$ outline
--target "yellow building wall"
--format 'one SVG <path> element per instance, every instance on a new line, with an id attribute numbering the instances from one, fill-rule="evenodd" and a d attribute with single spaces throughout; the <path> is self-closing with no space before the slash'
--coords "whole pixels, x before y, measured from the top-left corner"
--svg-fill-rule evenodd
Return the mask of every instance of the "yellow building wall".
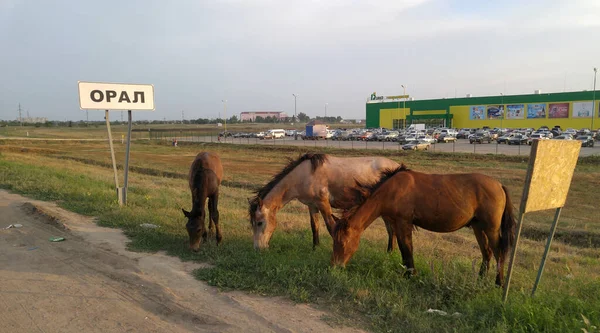
<path id="1" fill-rule="evenodd" d="M 481 128 L 488 125 L 491 128 L 538 128 L 542 126 L 547 126 L 551 128 L 556 125 L 560 125 L 562 129 L 571 128 L 579 129 L 582 128 L 591 128 L 592 124 L 592 118 L 572 118 L 573 104 L 580 101 L 571 102 L 565 101 L 563 102 L 537 103 L 532 104 L 546 104 L 569 103 L 569 118 L 549 118 L 549 111 L 547 106 L 546 111 L 546 118 L 541 118 L 527 119 L 527 113 L 528 103 L 518 103 L 524 105 L 524 119 L 494 119 L 470 120 L 470 106 L 450 106 L 450 113 L 453 114 L 453 127 L 458 128 Z M 598 104 L 597 106 L 594 119 L 594 128 L 600 127 L 600 117 L 598 117 Z M 503 107 L 506 115 L 506 103 Z"/>
<path id="2" fill-rule="evenodd" d="M 397 108 L 393 109 L 380 109 L 380 126 L 384 128 L 393 128 L 393 119 L 400 119 L 405 120 L 407 115 L 410 115 L 410 108 Z"/>

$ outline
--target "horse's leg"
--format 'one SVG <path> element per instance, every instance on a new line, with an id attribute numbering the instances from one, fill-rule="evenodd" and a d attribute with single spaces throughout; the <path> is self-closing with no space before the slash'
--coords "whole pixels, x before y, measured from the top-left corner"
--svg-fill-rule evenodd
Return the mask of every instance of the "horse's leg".
<path id="1" fill-rule="evenodd" d="M 219 193 L 217 192 L 209 197 L 209 208 L 210 222 L 215 224 L 214 225 L 216 233 L 216 237 L 217 245 L 221 243 L 222 237 L 219 224 L 218 198 Z"/>
<path id="2" fill-rule="evenodd" d="M 319 227 L 318 223 L 319 211 L 317 207 L 313 206 L 309 206 L 310 220 L 313 238 L 313 249 L 314 249 L 320 244 L 319 233 Z"/>
<path id="3" fill-rule="evenodd" d="M 215 226 L 214 219 L 214 218 L 212 210 L 212 196 L 209 196 L 208 199 L 208 209 L 209 213 L 208 228 L 208 237 L 212 237 L 214 232 L 213 230 L 214 224 Z"/>
<path id="4" fill-rule="evenodd" d="M 390 253 L 393 251 L 395 239 L 395 234 L 392 226 L 391 223 L 392 220 L 388 218 L 382 216 L 383 222 L 384 220 L 385 225 L 388 235 L 388 243 L 387 252 Z"/>
<path id="5" fill-rule="evenodd" d="M 503 282 L 504 264 L 504 258 L 500 256 L 500 237 L 499 222 L 498 224 L 498 228 L 488 228 L 484 230 L 485 233 L 488 239 L 489 246 L 492 250 L 497 263 L 497 267 L 496 280 L 495 282 L 497 286 L 502 286 Z M 500 221 L 500 219 L 497 220 Z"/>
<path id="6" fill-rule="evenodd" d="M 405 277 L 408 278 L 417 273 L 414 266 L 413 254 L 412 233 L 413 223 L 399 222 L 395 221 L 396 231 L 395 229 L 399 248 L 402 255 L 403 260 L 403 264 L 407 270 L 404 274 Z"/>
<path id="7" fill-rule="evenodd" d="M 324 220 L 328 231 L 331 236 L 333 237 L 333 232 L 335 225 L 335 221 L 332 216 L 332 210 L 328 200 L 326 199 L 322 199 L 317 205 L 317 207 L 323 217 Z"/>
<path id="8" fill-rule="evenodd" d="M 488 243 L 488 239 L 486 235 L 481 228 L 475 225 L 472 225 L 473 230 L 482 254 L 482 262 L 480 268 L 479 275 L 481 279 L 486 275 L 489 270 L 489 263 L 491 258 L 492 252 L 490 248 Z"/>

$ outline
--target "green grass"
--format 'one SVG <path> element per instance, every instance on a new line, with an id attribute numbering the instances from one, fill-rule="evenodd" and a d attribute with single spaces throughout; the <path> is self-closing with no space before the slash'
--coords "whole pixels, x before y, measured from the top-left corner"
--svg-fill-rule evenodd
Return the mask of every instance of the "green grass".
<path id="1" fill-rule="evenodd" d="M 492 273 L 484 280 L 476 279 L 480 258 L 472 232 L 465 230 L 446 235 L 418 232 L 415 236 L 415 261 L 420 274 L 409 280 L 402 278 L 403 269 L 399 253 L 385 254 L 384 233 L 376 233 L 382 226 L 376 222 L 367 232 L 358 251 L 346 269 L 331 268 L 329 264 L 332 246 L 330 237 L 322 230 L 321 246 L 313 250 L 306 208 L 293 202 L 278 214 L 280 224 L 273 237 L 270 250 L 259 253 L 253 250 L 251 233 L 246 212 L 248 189 L 267 180 L 270 173 L 259 174 L 241 185 L 235 182 L 246 167 L 239 160 L 272 161 L 276 170 L 286 161 L 280 157 L 283 152 L 256 148 L 249 151 L 235 146 L 219 150 L 226 166 L 228 186 L 221 188 L 220 209 L 224 240 L 218 248 L 212 240 L 202 246 L 199 253 L 189 253 L 181 207 L 188 209 L 191 201 L 185 180 L 141 172 L 132 173 L 128 207 L 117 206 L 110 168 L 80 160 L 60 158 L 66 156 L 103 160 L 106 156 L 92 157 L 80 152 L 46 154 L 6 151 L 0 155 L 0 187 L 38 199 L 58 202 L 60 206 L 75 212 L 98 217 L 99 225 L 122 228 L 131 240 L 129 248 L 135 251 L 163 251 L 183 259 L 209 263 L 211 267 L 194 271 L 198 278 L 225 290 L 241 290 L 262 295 L 282 295 L 298 302 L 311 302 L 332 312 L 331 322 L 356 325 L 378 332 L 506 332 L 571 332 L 600 325 L 600 250 L 593 244 L 555 244 L 540 288 L 535 298 L 529 296 L 544 243 L 526 239 L 521 244 L 509 302 L 505 307 L 501 302 L 501 290 L 494 287 Z M 176 152 L 162 145 L 135 145 L 134 153 L 147 154 L 154 152 L 161 162 L 153 165 L 153 169 L 185 174 L 191 158 L 199 146 L 184 147 Z M 577 172 L 573 186 L 575 191 L 568 205 L 593 204 L 594 200 L 586 197 L 586 191 L 591 190 L 600 168 L 588 167 Z M 517 186 L 522 186 L 523 169 L 516 175 L 518 162 L 504 166 L 492 159 L 486 162 L 495 166 L 497 175 L 515 189 L 511 192 L 516 203 Z M 432 159 L 416 154 L 409 163 L 428 171 L 446 165 L 449 170 L 459 170 L 463 165 L 453 161 Z M 577 208 L 567 209 L 563 215 L 573 220 L 589 218 Z M 461 313 L 456 317 L 426 314 L 428 308 Z M 548 227 L 542 214 L 530 220 L 541 228 Z M 489 169 L 483 158 L 467 169 Z M 162 227 L 150 230 L 140 227 L 140 223 L 153 223 Z M 134 166 L 149 167 L 149 161 L 135 161 Z M 590 319 L 590 325 L 585 324 L 581 315 Z M 286 156 L 295 156 L 298 152 L 288 152 Z M 581 222 L 572 222 L 580 230 Z M 591 229 L 599 225 L 590 221 Z"/>

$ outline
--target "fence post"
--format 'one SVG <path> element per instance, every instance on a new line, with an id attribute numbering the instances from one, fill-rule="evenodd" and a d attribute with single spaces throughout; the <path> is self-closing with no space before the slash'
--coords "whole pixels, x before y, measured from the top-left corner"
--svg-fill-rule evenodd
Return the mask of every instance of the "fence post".
<path id="1" fill-rule="evenodd" d="M 474 147 L 473 152 L 475 155 L 476 151 L 476 144 L 477 144 L 474 140 L 473 145 L 473 149 Z"/>
<path id="2" fill-rule="evenodd" d="M 453 140 L 453 154 L 455 152 L 455 148 L 456 140 Z"/>

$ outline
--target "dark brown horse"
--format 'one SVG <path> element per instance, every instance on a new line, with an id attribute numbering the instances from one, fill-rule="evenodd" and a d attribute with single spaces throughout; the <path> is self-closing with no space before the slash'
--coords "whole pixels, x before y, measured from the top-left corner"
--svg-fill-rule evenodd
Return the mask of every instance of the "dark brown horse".
<path id="1" fill-rule="evenodd" d="M 216 230 L 216 236 L 217 244 L 221 243 L 222 237 L 219 225 L 219 213 L 217 208 L 218 204 L 219 187 L 222 179 L 223 171 L 220 159 L 216 154 L 208 152 L 202 152 L 197 155 L 190 168 L 189 181 L 189 185 L 192 195 L 192 211 L 188 212 L 182 209 L 183 213 L 188 219 L 186 226 L 188 232 L 191 250 L 198 251 L 199 249 L 201 238 L 206 242 L 207 236 L 207 232 L 205 226 L 205 206 L 206 200 L 208 197 L 209 218 L 209 233 L 212 233 L 213 223 Z"/>
<path id="2" fill-rule="evenodd" d="M 310 214 L 310 221 L 313 234 L 313 247 L 319 245 L 318 220 L 319 212 L 322 216 L 328 231 L 331 235 L 335 223 L 332 213 L 332 208 L 351 208 L 343 203 L 353 203 L 351 198 L 344 198 L 348 190 L 357 187 L 356 180 L 365 183 L 376 182 L 380 177 L 382 171 L 399 167 L 398 163 L 384 157 L 347 157 L 343 158 L 322 154 L 308 153 L 293 161 L 275 175 L 271 181 L 256 192 L 256 196 L 249 200 L 249 214 L 254 236 L 254 246 L 257 250 L 269 247 L 269 242 L 277 224 L 276 213 L 289 202 L 296 199 L 308 206 Z M 386 221 L 389 236 L 388 251 L 392 251 L 394 236 Z"/>
<path id="3" fill-rule="evenodd" d="M 397 169 L 384 172 L 379 182 L 367 186 L 361 185 L 362 192 L 354 196 L 357 206 L 344 212 L 343 218 L 337 221 L 333 236 L 334 244 L 332 264 L 345 266 L 358 248 L 361 234 L 377 217 L 381 216 L 390 222 L 395 233 L 406 269 L 406 277 L 414 274 L 412 231 L 416 226 L 435 232 L 452 232 L 466 226 L 472 227 L 483 257 L 480 273 L 482 277 L 488 272 L 490 259 L 493 253 L 497 263 L 496 284 L 502 285 L 505 259 L 514 239 L 515 222 L 512 205 L 506 188 L 497 180 L 482 174 L 427 174 L 409 170 L 403 165 Z"/>

